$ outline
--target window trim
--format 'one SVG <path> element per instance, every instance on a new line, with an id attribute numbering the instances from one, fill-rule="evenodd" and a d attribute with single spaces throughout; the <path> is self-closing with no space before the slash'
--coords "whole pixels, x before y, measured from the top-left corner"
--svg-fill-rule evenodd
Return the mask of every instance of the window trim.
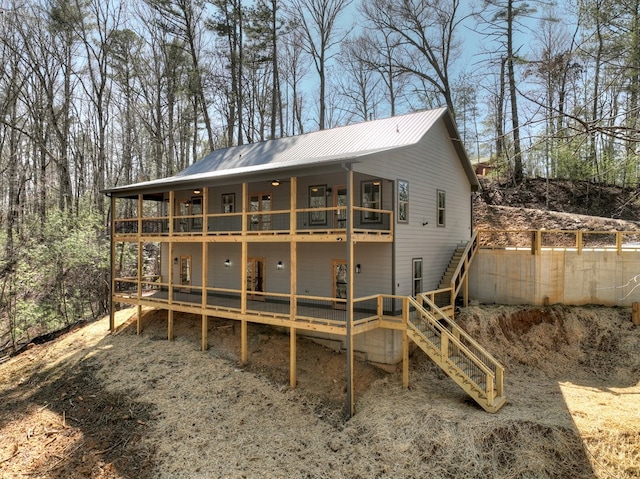
<path id="1" fill-rule="evenodd" d="M 321 185 L 310 185 L 308 188 L 308 200 L 310 209 L 315 208 L 321 208 L 324 210 L 317 212 L 309 212 L 309 216 L 308 220 L 310 225 L 327 225 L 327 188 L 326 183 Z M 317 189 L 318 191 L 322 191 L 322 194 L 320 195 L 313 196 L 315 198 L 323 198 L 323 206 L 316 206 L 311 204 L 312 200 L 312 196 L 313 189 Z"/>
<path id="2" fill-rule="evenodd" d="M 416 258 L 412 258 L 412 283 L 411 281 L 412 287 L 412 294 L 414 297 L 418 294 L 424 291 L 416 291 L 416 281 L 420 281 L 420 289 L 423 289 L 424 271 L 424 263 L 422 257 L 418 257 Z M 416 264 L 420 262 L 420 277 L 416 276 Z"/>
<path id="3" fill-rule="evenodd" d="M 397 223 L 409 223 L 409 183 L 407 180 L 397 179 Z M 406 184 L 406 200 L 401 200 L 401 193 L 402 191 L 401 184 Z M 405 206 L 404 210 L 405 214 L 404 218 L 401 217 L 401 207 L 403 205 Z"/>
<path id="4" fill-rule="evenodd" d="M 191 231 L 202 231 L 203 223 L 202 219 L 203 211 L 203 196 L 193 196 L 190 201 L 189 216 L 195 216 L 191 218 L 190 224 Z M 195 206 L 198 205 L 198 207 Z"/>
<path id="5" fill-rule="evenodd" d="M 361 181 L 360 191 L 361 193 L 361 201 L 360 203 L 363 208 L 369 208 L 378 210 L 382 209 L 382 179 L 373 179 L 371 180 L 365 180 Z M 378 198 L 377 202 L 368 202 L 376 206 L 365 206 L 364 196 L 365 198 L 365 185 L 378 186 Z M 376 212 L 362 211 L 361 220 L 362 223 L 382 223 L 382 216 L 380 212 Z"/>
<path id="6" fill-rule="evenodd" d="M 228 214 L 235 213 L 235 193 L 224 193 L 226 194 L 221 194 L 221 212 L 224 214 Z M 230 211 L 225 211 L 225 207 L 227 206 L 229 205 L 231 206 Z M 227 198 L 231 200 L 231 202 L 225 202 L 225 198 Z"/>
<path id="7" fill-rule="evenodd" d="M 438 189 L 437 192 L 437 197 L 436 201 L 437 201 L 436 217 L 437 227 L 446 227 L 446 191 Z M 442 202 L 440 201 L 442 197 Z"/>

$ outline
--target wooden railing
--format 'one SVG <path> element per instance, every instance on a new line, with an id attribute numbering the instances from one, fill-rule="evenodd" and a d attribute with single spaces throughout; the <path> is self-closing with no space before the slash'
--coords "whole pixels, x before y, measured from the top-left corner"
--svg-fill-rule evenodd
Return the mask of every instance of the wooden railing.
<path id="1" fill-rule="evenodd" d="M 474 256 L 477 251 L 479 244 L 477 231 L 475 231 L 472 236 L 465 249 L 458 265 L 452 276 L 451 283 L 451 305 L 453 306 L 460 291 L 469 272 L 469 268 Z"/>
<path id="2" fill-rule="evenodd" d="M 489 353 L 425 295 L 419 295 L 416 299 L 409 298 L 409 316 L 408 329 L 410 336 L 425 352 L 437 364 L 463 389 L 487 411 L 496 412 L 504 403 L 504 367 Z"/>
<path id="3" fill-rule="evenodd" d="M 518 230 L 502 229 L 500 230 L 478 230 L 478 249 L 505 249 L 526 250 L 534 254 L 538 254 L 544 250 L 559 251 L 577 251 L 578 255 L 585 251 L 615 251 L 619 254 L 626 252 L 640 252 L 640 231 L 597 231 L 575 230 Z"/>
<path id="4" fill-rule="evenodd" d="M 114 219 L 114 233 L 119 236 L 167 236 L 172 232 L 175 236 L 194 235 L 227 235 L 302 234 L 344 234 L 346 230 L 347 207 L 329 207 L 327 208 L 304 208 L 294 210 L 295 220 L 295 227 L 292 227 L 292 210 L 250 211 L 243 213 L 206 214 L 163 216 L 150 216 L 119 218 Z M 355 233 L 364 234 L 389 235 L 393 233 L 393 211 L 353 206 L 353 225 Z"/>

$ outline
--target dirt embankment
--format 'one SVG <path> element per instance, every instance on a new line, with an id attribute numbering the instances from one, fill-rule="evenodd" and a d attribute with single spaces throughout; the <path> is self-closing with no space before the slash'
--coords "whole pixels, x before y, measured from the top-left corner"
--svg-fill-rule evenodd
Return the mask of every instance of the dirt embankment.
<path id="1" fill-rule="evenodd" d="M 476 227 L 482 229 L 528 229 L 567 230 L 636 231 L 640 230 L 640 190 L 619 188 L 614 186 L 593 185 L 587 182 L 573 182 L 560 180 L 528 179 L 517 185 L 503 184 L 485 179 L 481 179 L 481 187 L 474 197 L 474 222 Z"/>
<path id="2" fill-rule="evenodd" d="M 48 344 L 38 345 L 0 366 L 0 477 L 58 478 L 257 478 L 266 477 L 434 478 L 453 477 L 488 478 L 640 478 L 640 408 L 640 328 L 632 326 L 629 310 L 601 308 L 534 308 L 474 307 L 461 310 L 460 322 L 506 366 L 505 388 L 510 402 L 495 416 L 481 410 L 419 350 L 411 356 L 411 388 L 403 391 L 399 371 L 385 372 L 367 363 L 357 363 L 357 416 L 344 422 L 345 355 L 301 340 L 298 358 L 299 387 L 292 391 L 288 386 L 288 336 L 267 328 L 249 328 L 249 365 L 238 365 L 239 332 L 230 321 L 212 321 L 210 326 L 211 349 L 199 352 L 199 319 L 186 316 L 176 321 L 176 342 L 166 342 L 166 318 L 157 312 L 144 317 L 144 333 L 138 337 L 131 322 L 116 335 L 106 335 L 106 320 L 98 321 Z"/>

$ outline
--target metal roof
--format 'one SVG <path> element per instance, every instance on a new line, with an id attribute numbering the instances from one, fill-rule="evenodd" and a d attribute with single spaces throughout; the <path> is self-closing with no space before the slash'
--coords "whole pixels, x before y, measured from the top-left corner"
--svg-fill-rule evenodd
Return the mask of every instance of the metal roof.
<path id="1" fill-rule="evenodd" d="M 462 161 L 471 164 L 459 144 L 459 138 L 449 114 L 446 108 L 437 108 L 388 118 L 355 124 L 257 143 L 237 146 L 213 151 L 197 162 L 172 177 L 107 189 L 106 193 L 121 192 L 129 192 L 198 181 L 204 181 L 290 168 L 307 167 L 357 159 L 377 152 L 404 147 L 416 144 L 440 118 L 444 117 L 457 149 L 462 152 Z"/>

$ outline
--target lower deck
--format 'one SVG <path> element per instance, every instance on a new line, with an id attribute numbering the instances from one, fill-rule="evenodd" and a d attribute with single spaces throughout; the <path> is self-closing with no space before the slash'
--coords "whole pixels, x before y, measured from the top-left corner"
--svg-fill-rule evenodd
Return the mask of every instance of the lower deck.
<path id="1" fill-rule="evenodd" d="M 337 298 L 329 298 L 269 293 L 259 293 L 247 294 L 244 299 L 242 292 L 229 290 L 216 292 L 208 291 L 204 299 L 200 289 L 192 288 L 176 288 L 171 293 L 166 289 L 145 292 L 139 296 L 120 293 L 113 297 L 114 302 L 166 310 L 172 312 L 181 312 L 268 325 L 286 327 L 304 331 L 313 331 L 342 336 L 347 336 L 348 313 L 346 300 Z M 377 295 L 354 299 L 352 327 L 351 333 L 355 335 L 381 327 L 402 330 L 405 326 L 403 320 L 403 298 L 389 295 Z M 207 348 L 203 338 L 203 348 Z"/>

